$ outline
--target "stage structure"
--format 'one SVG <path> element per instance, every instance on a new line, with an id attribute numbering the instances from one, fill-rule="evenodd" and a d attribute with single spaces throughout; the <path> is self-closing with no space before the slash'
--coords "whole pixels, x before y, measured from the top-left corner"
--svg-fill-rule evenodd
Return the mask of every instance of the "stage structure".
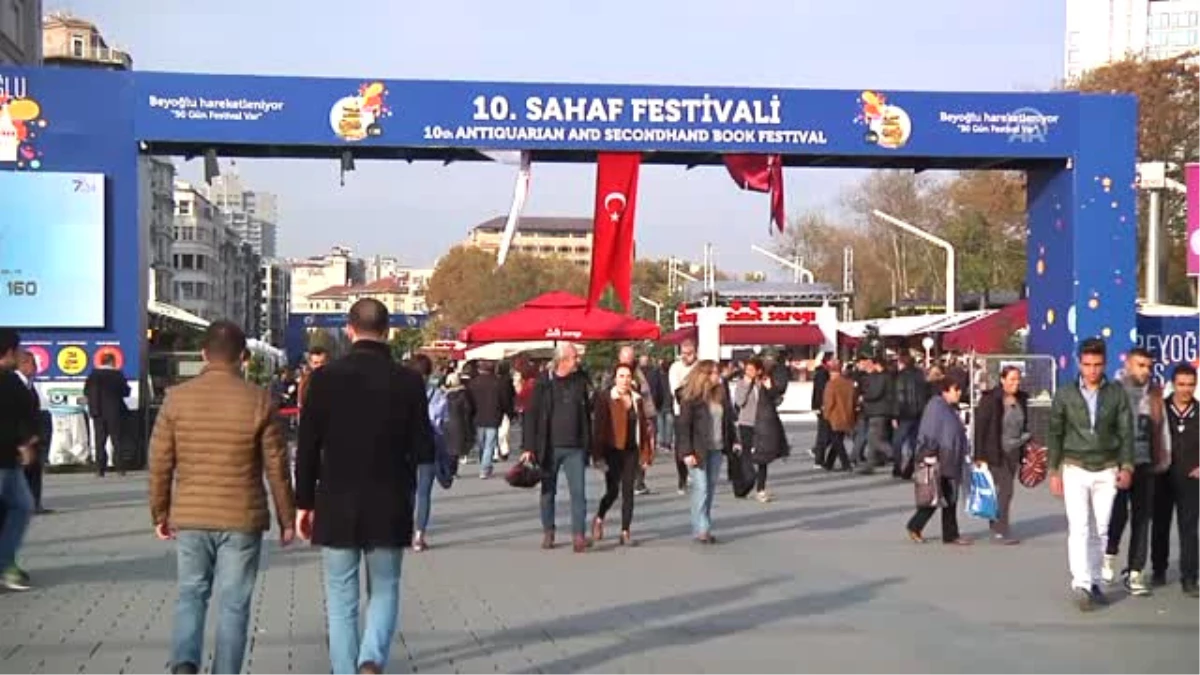
<path id="1" fill-rule="evenodd" d="M 138 154 L 282 158 L 325 158 L 351 165 L 354 160 L 486 160 L 483 150 L 530 150 L 533 162 L 592 162 L 600 151 L 641 151 L 646 163 L 687 166 L 722 164 L 722 153 L 780 153 L 789 172 L 808 167 L 1022 170 L 1028 174 L 1028 279 L 1031 351 L 1052 356 L 1064 374 L 1073 374 L 1076 341 L 1095 334 L 1109 338 L 1113 373 L 1135 340 L 1136 251 L 1135 176 L 1137 105 L 1134 97 L 1075 93 L 984 93 L 426 81 L 365 77 L 354 79 L 2 68 L 0 80 L 0 173 L 74 174 L 78 190 L 103 198 L 102 245 L 95 231 L 56 230 L 63 223 L 22 207 L 25 189 L 6 188 L 0 220 L 0 324 L 18 322 L 33 345 L 43 352 L 44 379 L 78 383 L 105 353 L 115 354 L 129 379 L 139 380 L 145 363 L 147 233 L 139 231 L 139 204 L 148 207 L 149 195 L 139 195 Z M 14 244 L 40 237 L 51 246 L 48 256 L 14 259 Z M 45 299 L 77 296 L 79 312 Z"/>

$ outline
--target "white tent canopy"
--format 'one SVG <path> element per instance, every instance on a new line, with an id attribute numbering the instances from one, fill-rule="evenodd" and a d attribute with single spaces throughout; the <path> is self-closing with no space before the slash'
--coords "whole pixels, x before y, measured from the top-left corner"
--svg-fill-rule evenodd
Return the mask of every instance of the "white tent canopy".
<path id="1" fill-rule="evenodd" d="M 147 306 L 147 310 L 149 313 L 170 319 L 202 329 L 207 327 L 210 322 L 203 318 L 172 305 L 154 300 L 149 300 Z"/>
<path id="2" fill-rule="evenodd" d="M 949 314 L 935 314 L 897 317 L 881 319 L 873 319 L 842 323 L 838 327 L 838 331 L 852 338 L 860 339 L 865 335 L 867 327 L 871 325 L 878 326 L 880 337 L 904 337 L 949 331 L 985 317 L 999 310 L 979 310 Z"/>

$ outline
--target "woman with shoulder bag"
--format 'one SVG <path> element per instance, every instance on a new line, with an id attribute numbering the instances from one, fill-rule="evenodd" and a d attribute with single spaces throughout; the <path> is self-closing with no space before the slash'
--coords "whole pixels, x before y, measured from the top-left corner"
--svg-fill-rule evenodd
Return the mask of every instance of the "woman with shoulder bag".
<path id="1" fill-rule="evenodd" d="M 938 504 L 923 505 L 918 508 L 906 526 L 909 538 L 916 543 L 925 543 L 922 531 L 940 505 L 941 511 L 942 537 L 944 544 L 971 545 L 971 541 L 960 536 L 955 509 L 958 484 L 969 450 L 965 426 L 958 414 L 957 406 L 961 397 L 960 385 L 951 377 L 938 382 L 939 395 L 931 399 L 926 405 L 919 425 L 917 447 L 923 456 L 921 462 L 937 462 L 939 470 L 939 490 L 941 498 Z"/>
<path id="2" fill-rule="evenodd" d="M 635 389 L 635 376 L 632 366 L 620 363 L 614 371 L 612 387 L 594 397 L 593 426 L 594 441 L 592 445 L 593 462 L 604 469 L 606 488 L 593 521 L 592 534 L 594 541 L 603 540 L 605 515 L 615 502 L 619 491 L 622 502 L 620 545 L 635 546 L 631 531 L 635 491 L 639 468 L 648 467 L 653 460 L 653 436 L 643 398 Z"/>
<path id="3" fill-rule="evenodd" d="M 715 544 L 717 539 L 711 533 L 711 510 L 723 455 L 743 450 L 736 439 L 735 416 L 727 388 L 723 383 L 716 363 L 710 359 L 698 363 L 687 376 L 681 389 L 681 400 L 676 447 L 677 457 L 688 467 L 691 493 L 691 515 L 693 534 L 698 543 Z"/>
<path id="4" fill-rule="evenodd" d="M 1000 373 L 1000 385 L 984 394 L 976 411 L 974 453 L 975 464 L 989 468 L 995 484 L 998 504 L 997 518 L 988 522 L 995 542 L 1007 545 L 1020 544 L 1019 540 L 1012 537 L 1010 528 L 1011 504 L 1014 493 L 1014 483 L 1021 466 L 1022 454 L 1032 437 L 1029 431 L 1028 394 L 1021 390 L 1021 371 L 1013 366 L 1005 366 Z"/>

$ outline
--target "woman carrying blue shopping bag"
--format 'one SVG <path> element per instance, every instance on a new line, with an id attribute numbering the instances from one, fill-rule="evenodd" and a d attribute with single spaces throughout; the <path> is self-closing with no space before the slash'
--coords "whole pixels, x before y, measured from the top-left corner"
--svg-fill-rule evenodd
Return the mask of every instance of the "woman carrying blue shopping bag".
<path id="1" fill-rule="evenodd" d="M 941 497 L 938 503 L 919 506 L 907 525 L 907 532 L 910 539 L 917 543 L 924 543 L 923 530 L 937 509 L 941 508 L 942 538 L 944 544 L 971 545 L 972 541 L 960 536 L 955 509 L 955 502 L 961 469 L 969 453 L 966 429 L 957 411 L 962 392 L 954 378 L 946 378 L 936 383 L 940 395 L 935 396 L 926 404 L 919 426 L 917 439 L 918 461 L 940 465 L 939 490 Z"/>

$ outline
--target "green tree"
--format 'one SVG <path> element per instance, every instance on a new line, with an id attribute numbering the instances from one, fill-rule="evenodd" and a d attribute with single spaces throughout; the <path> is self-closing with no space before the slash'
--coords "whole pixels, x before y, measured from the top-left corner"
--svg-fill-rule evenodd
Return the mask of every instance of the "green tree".
<path id="1" fill-rule="evenodd" d="M 410 357 L 425 344 L 426 339 L 422 329 L 414 328 L 404 328 L 394 332 L 389 342 L 393 358 L 399 361 Z"/>
<path id="2" fill-rule="evenodd" d="M 942 188 L 939 200 L 945 207 L 945 216 L 937 233 L 955 246 L 957 257 L 957 291 L 985 293 L 1001 290 L 1018 291 L 1024 283 L 1026 271 L 1026 214 L 1025 179 L 1023 174 L 997 171 L 968 171 L 959 174 Z"/>

